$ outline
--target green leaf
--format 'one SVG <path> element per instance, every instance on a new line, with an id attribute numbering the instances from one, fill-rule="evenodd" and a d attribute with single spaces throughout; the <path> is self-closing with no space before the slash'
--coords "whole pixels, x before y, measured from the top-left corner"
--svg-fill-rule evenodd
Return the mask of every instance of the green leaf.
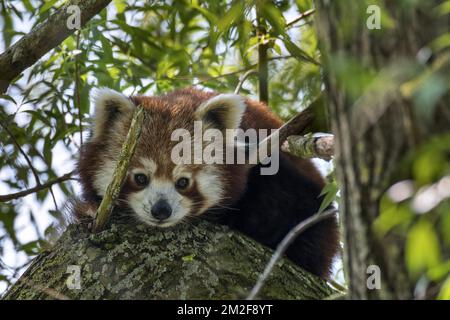
<path id="1" fill-rule="evenodd" d="M 114 4 L 116 8 L 118 14 L 122 14 L 124 12 L 127 5 L 126 1 L 124 0 L 114 0 Z"/>
<path id="2" fill-rule="evenodd" d="M 445 244 L 450 247 L 450 205 L 448 202 L 444 204 L 446 210 L 441 213 L 441 233 L 442 233 Z"/>
<path id="3" fill-rule="evenodd" d="M 276 6 L 272 1 L 264 1 L 262 5 L 261 6 L 261 12 L 263 15 L 264 19 L 266 19 L 272 27 L 275 34 L 275 35 L 284 34 L 285 30 L 286 22 L 284 17 L 282 13 Z"/>
<path id="4" fill-rule="evenodd" d="M 404 227 L 400 230 L 403 230 L 410 223 L 414 216 L 410 209 L 409 204 L 400 204 L 389 202 L 389 205 L 382 205 L 380 209 L 380 214 L 374 222 L 373 226 L 375 231 L 380 238 L 386 235 L 388 232 L 397 227 Z M 382 202 L 386 203 L 387 201 L 383 199 Z"/>
<path id="5" fill-rule="evenodd" d="M 102 48 L 104 56 L 104 61 L 105 63 L 112 62 L 114 61 L 113 57 L 113 53 L 110 41 L 104 36 L 100 33 L 99 35 L 102 46 Z"/>
<path id="6" fill-rule="evenodd" d="M 232 7 L 224 14 L 218 22 L 218 28 L 219 32 L 224 32 L 228 31 L 231 26 L 242 16 L 244 10 L 244 6 L 245 2 L 241 1 L 239 1 L 234 3 Z"/>
<path id="7" fill-rule="evenodd" d="M 52 142 L 50 136 L 50 134 L 48 134 L 45 138 L 44 142 L 43 155 L 48 166 L 51 167 L 52 159 Z"/>
<path id="8" fill-rule="evenodd" d="M 218 24 L 219 19 L 215 14 L 202 7 L 197 4 L 197 1 L 194 1 L 193 4 L 190 5 L 197 10 L 208 20 L 210 24 L 214 26 Z"/>
<path id="9" fill-rule="evenodd" d="M 433 182 L 436 178 L 440 176 L 447 162 L 445 155 L 441 153 L 439 149 L 429 148 L 418 154 L 413 164 L 413 169 L 414 177 L 417 183 L 421 185 L 427 184 Z"/>
<path id="10" fill-rule="evenodd" d="M 40 250 L 40 249 L 42 246 L 42 240 L 34 240 L 36 241 L 31 241 L 27 243 L 20 245 L 18 249 L 24 251 L 26 254 L 31 255 L 35 255 L 39 254 Z"/>
<path id="11" fill-rule="evenodd" d="M 185 262 L 189 262 L 194 260 L 195 256 L 195 255 L 193 252 L 192 254 L 185 256 L 182 257 L 182 260 Z"/>
<path id="12" fill-rule="evenodd" d="M 439 293 L 438 298 L 440 300 L 450 300 L 450 275 L 446 280 L 442 286 L 442 287 Z"/>
<path id="13" fill-rule="evenodd" d="M 303 50 L 294 43 L 288 38 L 284 36 L 283 41 L 284 45 L 291 55 L 301 60 L 303 60 L 314 64 L 318 63 Z"/>
<path id="14" fill-rule="evenodd" d="M 0 97 L 0 99 L 4 99 L 9 101 L 15 104 L 16 106 L 17 104 L 17 102 L 10 96 L 5 94 L 1 94 Z"/>
<path id="15" fill-rule="evenodd" d="M 319 209 L 319 213 L 323 212 L 336 198 L 337 193 L 339 189 L 335 181 L 334 181 L 327 183 L 322 190 L 320 194 L 320 196 L 325 196 L 323 200 Z"/>
<path id="16" fill-rule="evenodd" d="M 57 1 L 58 0 L 47 0 L 44 5 L 40 8 L 39 13 L 41 15 L 47 11 L 54 6 Z"/>
<path id="17" fill-rule="evenodd" d="M 422 218 L 415 224 L 413 226 L 408 233 L 406 245 L 406 261 L 408 269 L 413 276 L 417 276 L 431 268 L 439 264 L 441 259 L 440 252 L 439 240 L 434 229 L 432 224 L 426 219 Z"/>

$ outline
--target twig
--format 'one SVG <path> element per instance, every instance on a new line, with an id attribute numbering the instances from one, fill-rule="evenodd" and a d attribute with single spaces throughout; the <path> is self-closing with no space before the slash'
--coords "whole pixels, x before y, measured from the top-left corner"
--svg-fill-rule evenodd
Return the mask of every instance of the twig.
<path id="1" fill-rule="evenodd" d="M 347 288 L 335 281 L 331 279 L 330 279 L 326 281 L 328 282 L 328 283 L 337 290 L 343 292 L 341 293 L 345 293 L 347 290 Z"/>
<path id="2" fill-rule="evenodd" d="M 133 155 L 140 135 L 145 114 L 142 106 L 138 106 L 134 113 L 128 133 L 121 150 L 118 161 L 115 168 L 111 183 L 108 186 L 104 196 L 97 210 L 93 227 L 94 231 L 100 231 L 107 221 L 119 194 L 127 173 L 129 163 Z"/>
<path id="3" fill-rule="evenodd" d="M 0 124 L 2 127 L 8 134 L 18 149 L 21 154 L 22 154 L 30 168 L 34 176 L 37 186 L 41 185 L 40 179 L 36 169 L 34 167 L 30 159 L 26 153 L 24 151 L 18 142 L 15 138 L 13 134 L 10 130 L 7 124 L 3 123 L 3 119 L 2 117 Z"/>
<path id="4" fill-rule="evenodd" d="M 241 90 L 243 85 L 249 76 L 253 75 L 254 74 L 258 74 L 258 71 L 253 69 L 249 70 L 241 77 L 241 78 L 237 86 L 236 87 L 234 94 L 239 94 L 240 90 Z"/>
<path id="5" fill-rule="evenodd" d="M 262 3 L 258 2 L 256 4 L 257 33 L 258 39 L 258 75 L 259 97 L 259 101 L 264 103 L 268 105 L 269 100 L 268 79 L 268 41 L 266 38 L 267 34 L 266 25 L 265 21 L 261 12 L 261 7 Z"/>
<path id="6" fill-rule="evenodd" d="M 283 142 L 281 149 L 283 152 L 287 152 L 301 158 L 319 158 L 323 159 L 327 161 L 331 160 L 334 154 L 334 136 L 330 134 L 323 134 L 317 135 L 309 134 L 304 136 L 294 135 L 288 137 L 286 141 Z"/>
<path id="7" fill-rule="evenodd" d="M 82 112 L 80 94 L 80 84 L 79 63 L 79 53 L 78 51 L 75 57 L 75 88 L 76 102 L 78 109 L 79 126 L 80 136 L 80 145 L 83 145 L 83 138 L 82 117 Z M 78 30 L 76 38 L 76 49 L 79 50 L 80 42 L 80 38 L 81 30 Z"/>
<path id="8" fill-rule="evenodd" d="M 55 195 L 53 191 L 52 187 L 49 187 L 49 191 L 53 201 L 55 208 L 56 211 L 59 211 Z"/>
<path id="9" fill-rule="evenodd" d="M 8 133 L 11 138 L 13 142 L 19 150 L 19 151 L 23 156 L 28 164 L 36 182 L 37 187 L 41 186 L 42 184 L 36 169 L 33 165 L 30 158 L 28 156 L 17 141 L 12 132 L 11 132 L 6 124 L 0 122 L 1 127 Z M 53 202 L 55 206 L 55 210 L 58 211 L 58 204 L 57 204 L 55 195 L 52 188 L 53 187 L 49 187 L 50 194 L 52 198 Z M 38 155 L 40 155 L 39 152 Z"/>
<path id="10" fill-rule="evenodd" d="M 286 140 L 289 136 L 297 134 L 301 134 L 312 122 L 313 118 L 313 113 L 309 107 L 304 110 L 292 118 L 282 126 L 267 137 L 258 144 L 257 148 L 251 148 L 250 151 L 249 159 L 257 159 L 260 161 L 251 162 L 250 166 L 257 165 L 253 163 L 259 163 L 264 161 L 266 159 L 258 159 L 259 150 L 270 150 L 269 146 L 271 146 L 274 140 L 278 142 L 282 142 Z M 268 152 L 266 156 L 269 156 Z"/>
<path id="11" fill-rule="evenodd" d="M 190 80 L 194 78 L 200 78 L 204 78 L 193 85 L 200 85 L 208 81 L 215 80 L 221 78 L 235 75 L 240 73 L 245 72 L 251 69 L 255 69 L 257 66 L 257 64 L 253 64 L 249 66 L 232 72 L 222 74 L 215 76 L 204 75 L 198 76 L 181 76 L 170 78 L 167 79 L 170 80 Z M 277 60 L 295 58 L 291 55 L 285 55 L 281 56 L 277 56 L 268 58 L 268 61 L 273 61 Z"/>
<path id="12" fill-rule="evenodd" d="M 304 19 L 305 18 L 310 16 L 315 13 L 315 9 L 311 9 L 306 11 L 299 16 L 288 23 L 287 23 L 285 27 L 288 28 L 292 27 L 294 24 Z"/>
<path id="13" fill-rule="evenodd" d="M 278 245 L 276 250 L 272 256 L 269 262 L 266 266 L 263 272 L 247 298 L 247 300 L 253 300 L 257 296 L 272 270 L 275 265 L 282 256 L 289 246 L 299 235 L 310 227 L 314 225 L 323 220 L 331 217 L 337 213 L 337 209 L 332 208 L 321 213 L 317 213 L 308 218 L 300 223 L 290 231 Z"/>
<path id="14" fill-rule="evenodd" d="M 0 122 L 0 124 L 4 129 L 10 136 L 13 142 L 19 150 L 19 152 L 23 155 L 31 170 L 34 176 L 36 183 L 37 187 L 38 187 L 42 185 L 38 174 L 37 171 L 32 164 L 31 160 L 28 156 L 24 151 L 18 142 L 15 138 L 12 132 L 11 132 L 6 124 Z M 55 208 L 56 211 L 58 211 L 58 207 L 55 195 L 50 185 L 49 189 Z M 36 153 L 40 156 L 38 152 Z M 0 201 L 1 203 L 1 199 L 0 197 Z"/>
<path id="15" fill-rule="evenodd" d="M 74 173 L 73 171 L 71 172 L 66 174 L 60 177 L 50 180 L 47 182 L 43 184 L 38 185 L 32 188 L 26 190 L 11 194 L 4 195 L 0 195 L 0 202 L 4 202 L 20 198 L 39 191 L 50 187 L 55 184 L 63 182 L 72 178 L 72 177 Z"/>

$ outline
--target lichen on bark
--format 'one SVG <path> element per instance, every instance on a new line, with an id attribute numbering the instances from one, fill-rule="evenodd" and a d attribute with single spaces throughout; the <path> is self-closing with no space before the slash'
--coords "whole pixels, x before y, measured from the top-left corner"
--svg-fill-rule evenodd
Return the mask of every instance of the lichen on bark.
<path id="1" fill-rule="evenodd" d="M 51 299 L 58 298 L 81 299 L 234 299 L 246 297 L 271 256 L 271 250 L 248 238 L 225 227 L 202 221 L 194 224 L 184 224 L 168 229 L 153 228 L 142 225 L 114 224 L 100 233 L 92 233 L 82 224 L 69 226 L 54 246 L 37 257 L 17 283 L 13 285 L 3 298 L 8 299 Z M 335 292 L 324 281 L 302 270 L 287 259 L 283 259 L 277 265 L 258 297 L 265 299 L 320 299 L 328 297 Z M 68 266 L 79 266 L 81 278 L 80 289 L 69 289 L 66 282 L 71 274 L 67 272 Z"/>

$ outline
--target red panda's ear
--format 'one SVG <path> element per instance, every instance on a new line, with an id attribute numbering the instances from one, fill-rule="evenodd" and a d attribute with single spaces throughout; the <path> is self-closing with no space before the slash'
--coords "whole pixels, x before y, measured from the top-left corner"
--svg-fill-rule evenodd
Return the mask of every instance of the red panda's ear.
<path id="1" fill-rule="evenodd" d="M 243 97 L 233 94 L 220 94 L 206 101 L 200 105 L 196 111 L 196 115 L 200 120 L 213 127 L 221 130 L 228 129 L 235 129 L 239 127 L 241 120 L 246 108 L 246 105 Z"/>
<path id="2" fill-rule="evenodd" d="M 107 88 L 102 88 L 98 89 L 95 89 L 92 95 L 92 99 L 94 103 L 95 111 L 93 129 L 93 140 L 99 137 L 115 121 L 119 118 L 125 115 L 129 115 L 134 112 L 135 106 L 131 100 L 123 94 Z"/>

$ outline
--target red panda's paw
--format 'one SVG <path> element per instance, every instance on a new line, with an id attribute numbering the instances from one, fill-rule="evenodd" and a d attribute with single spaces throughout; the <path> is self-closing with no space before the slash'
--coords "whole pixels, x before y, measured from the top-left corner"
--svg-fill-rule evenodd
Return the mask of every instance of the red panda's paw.
<path id="1" fill-rule="evenodd" d="M 94 203 L 90 202 L 84 201 L 78 198 L 72 198 L 66 203 L 65 207 L 65 211 L 67 220 L 71 223 L 90 223 L 94 220 L 96 212 L 98 205 Z"/>

